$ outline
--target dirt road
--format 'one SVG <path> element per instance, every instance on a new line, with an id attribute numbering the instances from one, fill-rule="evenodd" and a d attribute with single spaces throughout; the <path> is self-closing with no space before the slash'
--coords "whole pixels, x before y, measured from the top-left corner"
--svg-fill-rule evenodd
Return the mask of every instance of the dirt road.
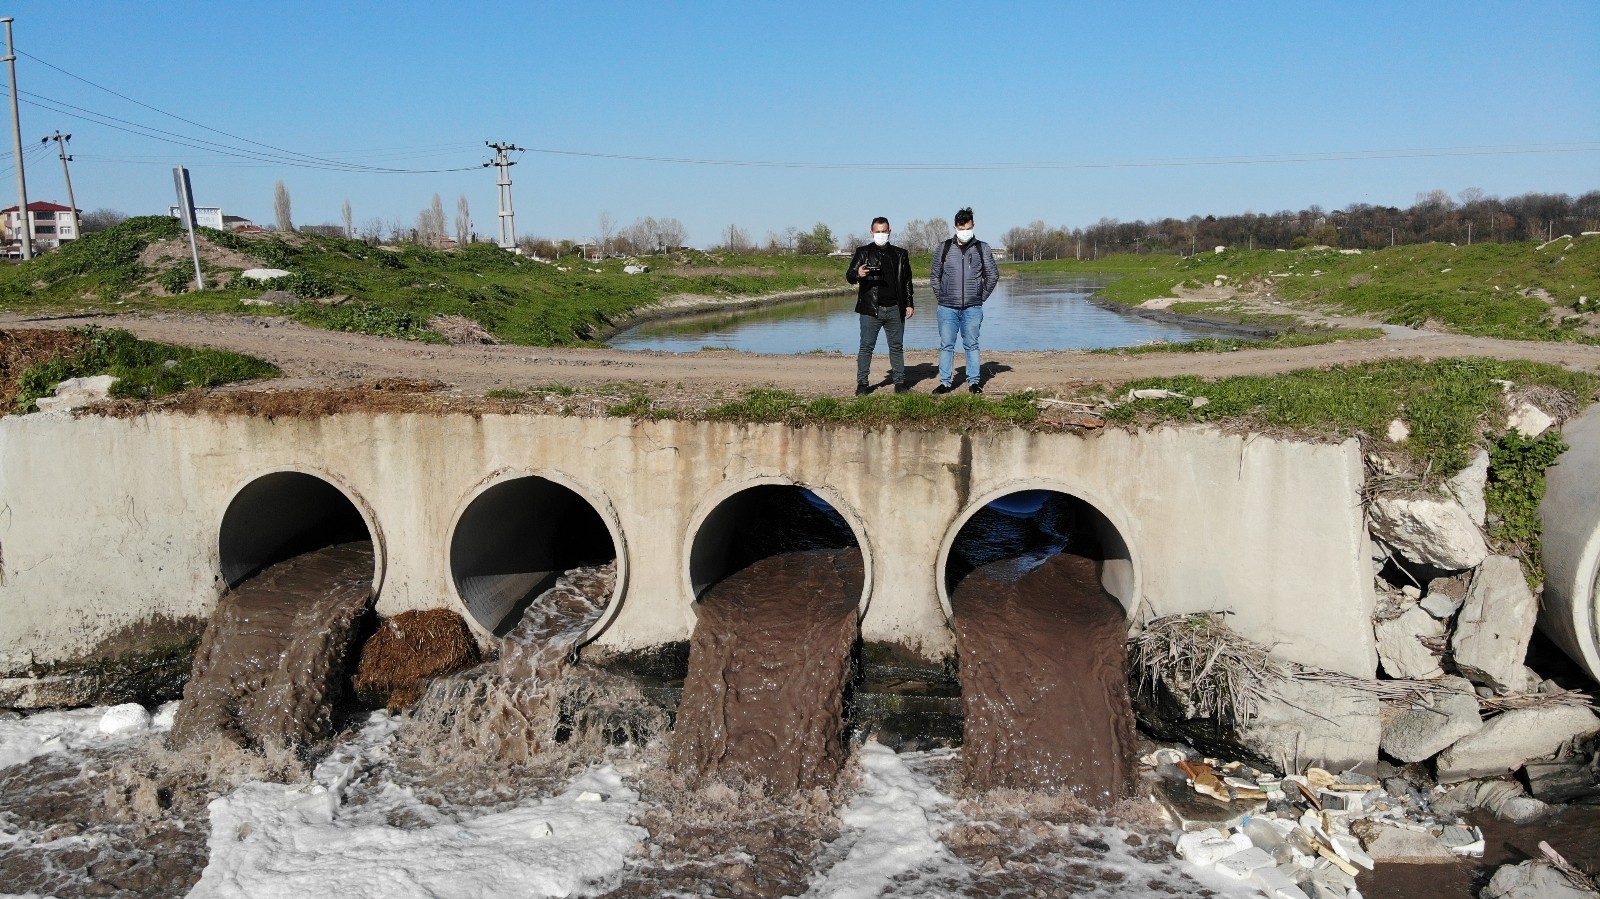
<path id="1" fill-rule="evenodd" d="M 0 328 L 100 326 L 124 328 L 145 339 L 244 352 L 277 363 L 287 377 L 271 383 L 276 388 L 347 385 L 378 378 L 435 379 L 464 394 L 556 383 L 582 387 L 627 382 L 718 394 L 749 387 L 778 387 L 809 395 L 848 395 L 854 387 L 854 356 L 810 354 L 771 356 L 728 351 L 704 351 L 684 354 L 596 349 L 561 349 L 505 345 L 441 346 L 316 329 L 281 319 L 165 313 L 141 313 L 117 316 L 35 319 L 14 315 L 0 316 Z M 1559 343 L 1514 341 L 1441 334 L 1425 334 L 1406 338 L 1356 341 L 1292 349 L 1246 350 L 1212 354 L 1168 353 L 1122 356 L 1071 351 L 1037 352 L 985 351 L 990 394 L 1029 389 L 1055 390 L 1096 382 L 1189 374 L 1211 377 L 1278 373 L 1295 369 L 1403 358 L 1424 359 L 1471 356 L 1540 361 L 1600 373 L 1600 347 Z M 919 392 L 936 385 L 936 352 L 908 353 L 908 377 Z M 888 364 L 880 352 L 873 369 L 882 375 Z"/>

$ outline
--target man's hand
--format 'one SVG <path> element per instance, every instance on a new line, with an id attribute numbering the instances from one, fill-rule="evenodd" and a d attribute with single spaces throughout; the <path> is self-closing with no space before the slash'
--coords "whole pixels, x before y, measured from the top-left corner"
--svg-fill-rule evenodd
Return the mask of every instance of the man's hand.
<path id="1" fill-rule="evenodd" d="M 905 318 L 908 320 L 914 317 L 915 312 L 915 308 L 908 306 L 906 309 Z"/>
<path id="2" fill-rule="evenodd" d="M 869 267 L 865 264 L 863 264 L 858 267 L 857 272 L 858 278 L 866 278 L 869 273 Z"/>

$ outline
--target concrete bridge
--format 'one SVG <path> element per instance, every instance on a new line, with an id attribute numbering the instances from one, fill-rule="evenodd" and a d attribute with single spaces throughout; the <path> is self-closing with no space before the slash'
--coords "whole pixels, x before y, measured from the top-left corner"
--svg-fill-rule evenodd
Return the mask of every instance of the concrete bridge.
<path id="1" fill-rule="evenodd" d="M 593 635 L 600 645 L 630 650 L 688 638 L 698 592 L 721 576 L 729 537 L 740 529 L 764 527 L 747 500 L 761 485 L 802 485 L 828 501 L 850 523 L 866 559 L 863 639 L 900 644 L 932 659 L 953 651 L 943 573 L 961 524 L 989 501 L 1026 488 L 1060 491 L 1084 501 L 1107 553 L 1104 584 L 1127 608 L 1131 626 L 1155 616 L 1193 610 L 1230 610 L 1234 627 L 1287 659 L 1366 677 L 1375 672 L 1372 569 L 1360 495 L 1363 473 L 1357 444 L 1290 441 L 1191 427 L 1083 435 L 1007 430 L 971 433 L 515 415 L 352 414 L 280 419 L 163 413 L 133 418 L 30 416 L 0 420 L 0 673 L 80 656 L 155 621 L 203 619 L 224 589 L 274 562 L 310 547 L 370 535 L 377 548 L 373 577 L 380 614 L 440 607 L 458 610 L 486 638 L 499 629 L 517 598 L 573 557 L 608 543 L 619 563 L 619 591 Z"/>

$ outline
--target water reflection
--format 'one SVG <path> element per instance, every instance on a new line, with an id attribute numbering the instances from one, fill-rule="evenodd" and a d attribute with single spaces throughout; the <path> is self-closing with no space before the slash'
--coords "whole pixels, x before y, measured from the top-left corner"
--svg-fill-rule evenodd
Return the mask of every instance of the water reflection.
<path id="1" fill-rule="evenodd" d="M 1075 275 L 1031 273 L 1003 279 L 986 305 L 982 339 L 985 350 L 1088 349 L 1134 345 L 1157 341 L 1182 342 L 1217 334 L 1209 329 L 1156 322 L 1103 309 L 1087 301 L 1092 292 L 1107 283 L 1102 279 Z M 822 351 L 855 353 L 860 333 L 852 294 L 736 312 L 709 313 L 643 324 L 618 334 L 609 344 L 618 348 L 690 352 L 709 347 L 778 354 Z M 932 295 L 924 288 L 918 293 L 918 314 L 907 324 L 905 344 L 908 349 L 937 349 L 938 339 Z M 878 352 L 885 351 L 880 337 Z"/>

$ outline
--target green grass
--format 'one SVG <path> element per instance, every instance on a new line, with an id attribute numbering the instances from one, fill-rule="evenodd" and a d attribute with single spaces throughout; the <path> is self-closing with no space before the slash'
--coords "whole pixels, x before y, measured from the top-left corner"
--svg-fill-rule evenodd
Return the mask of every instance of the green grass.
<path id="1" fill-rule="evenodd" d="M 70 378 L 109 374 L 120 379 L 110 389 L 111 396 L 150 399 L 196 387 L 213 387 L 232 382 L 281 376 L 277 367 L 256 358 L 232 352 L 172 346 L 138 339 L 126 330 L 91 328 L 73 330 L 84 335 L 87 343 L 79 353 L 33 364 L 19 376 L 21 389 L 15 405 L 18 412 L 35 412 L 37 398 L 52 394 L 57 383 Z"/>
<path id="2" fill-rule="evenodd" d="M 294 273 L 290 278 L 156 298 L 144 285 L 158 281 L 169 288 L 189 283 L 184 259 L 167 260 L 154 267 L 139 264 L 140 253 L 154 241 L 182 237 L 182 229 L 171 217 L 138 217 L 26 263 L 0 267 L 0 308 L 9 311 L 67 311 L 102 312 L 146 309 L 286 315 L 315 326 L 426 341 L 441 339 L 426 328 L 434 314 L 457 314 L 477 321 L 503 342 L 540 345 L 581 345 L 643 307 L 673 295 L 743 296 L 824 287 L 844 287 L 844 261 L 825 257 L 715 255 L 692 251 L 648 258 L 652 271 L 641 275 L 623 274 L 624 259 L 593 263 L 563 257 L 559 267 L 508 254 L 489 244 L 473 244 L 449 253 L 411 244 L 390 251 L 354 241 L 303 234 L 287 239 L 274 235 L 243 235 L 201 229 L 206 240 Z M 341 295 L 351 298 L 342 305 L 304 304 L 286 307 L 244 307 L 239 302 L 268 288 L 283 289 L 305 297 Z"/>
<path id="3" fill-rule="evenodd" d="M 1091 353 L 1115 355 L 1140 355 L 1154 353 L 1180 353 L 1225 352 L 1247 349 L 1281 349 L 1320 345 L 1337 342 L 1378 339 L 1384 337 L 1381 329 L 1365 328 L 1322 331 L 1284 332 L 1269 339 L 1257 340 L 1242 338 L 1204 338 L 1188 342 L 1147 344 L 1138 346 L 1097 349 Z"/>
<path id="4" fill-rule="evenodd" d="M 1377 318 L 1385 323 L 1411 326 L 1432 325 L 1474 335 L 1516 339 L 1598 341 L 1577 331 L 1576 326 L 1548 320 L 1547 312 L 1563 315 L 1576 311 L 1581 297 L 1600 298 L 1600 238 L 1589 236 L 1555 243 L 1543 249 L 1535 242 L 1457 246 L 1435 243 L 1391 248 L 1348 255 L 1335 250 L 1251 251 L 1230 248 L 1225 254 L 1204 253 L 1185 259 L 1169 256 L 1115 256 L 1093 262 L 1062 260 L 1018 265 L 1021 270 L 1121 273 L 1120 277 L 1100 293 L 1105 299 L 1128 304 L 1171 295 L 1174 285 L 1211 286 L 1219 275 L 1227 276 L 1226 285 L 1263 285 L 1288 303 Z M 1552 302 L 1523 294 L 1537 290 L 1547 292 Z"/>
<path id="5" fill-rule="evenodd" d="M 1195 409 L 1189 399 L 1140 400 L 1122 404 L 1106 413 L 1110 420 L 1130 422 L 1148 419 L 1201 422 L 1240 420 L 1251 425 L 1278 427 L 1305 433 L 1351 436 L 1359 432 L 1381 440 L 1393 418 L 1403 418 L 1413 429 L 1409 440 L 1392 448 L 1413 456 L 1423 469 L 1444 477 L 1464 467 L 1483 433 L 1504 427 L 1503 391 L 1494 379 L 1510 380 L 1520 386 L 1545 384 L 1572 392 L 1583 404 L 1592 401 L 1600 387 L 1600 377 L 1539 363 L 1467 358 L 1422 362 L 1405 360 L 1293 372 L 1271 376 L 1244 376 L 1208 381 L 1192 376 L 1146 379 L 1122 385 L 1120 391 L 1137 388 L 1164 388 L 1211 401 Z"/>
<path id="6" fill-rule="evenodd" d="M 715 406 L 705 413 L 712 420 L 746 422 L 784 422 L 792 424 L 833 424 L 864 425 L 912 423 L 944 427 L 959 428 L 988 423 L 1025 424 L 1035 421 L 1039 413 L 1033 392 L 1021 392 L 995 398 L 969 394 L 951 394 L 940 397 L 919 393 L 872 395 L 847 399 L 828 397 L 809 399 L 788 391 L 771 389 L 756 389 L 747 392 L 738 400 Z"/>

